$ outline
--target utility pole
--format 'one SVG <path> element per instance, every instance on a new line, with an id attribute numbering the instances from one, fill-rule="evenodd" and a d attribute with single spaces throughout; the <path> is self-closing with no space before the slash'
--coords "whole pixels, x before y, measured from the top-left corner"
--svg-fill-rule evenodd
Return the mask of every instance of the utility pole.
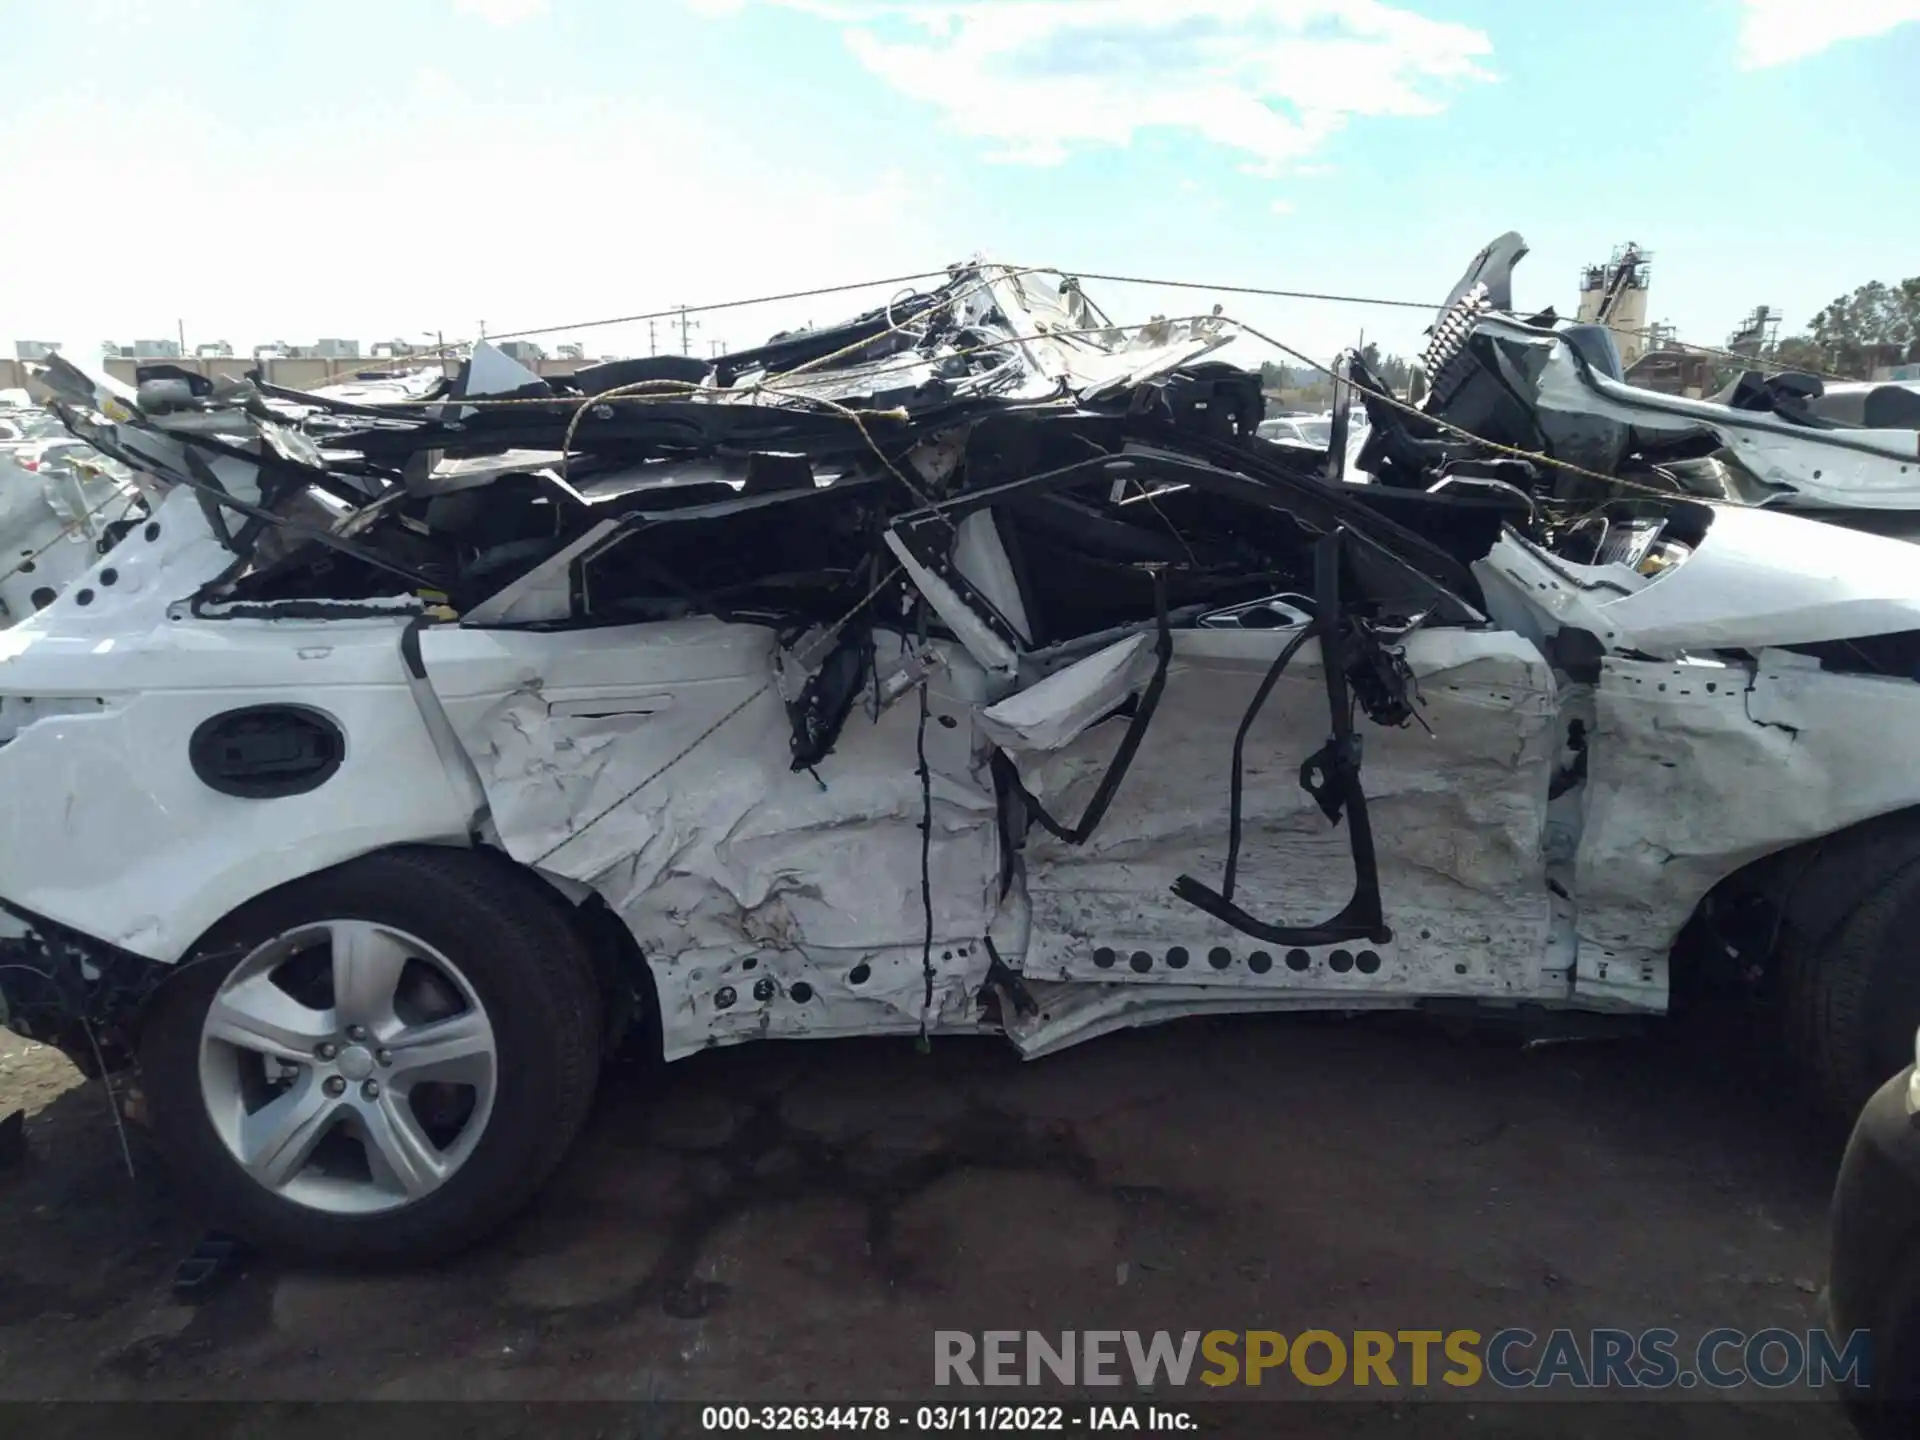
<path id="1" fill-rule="evenodd" d="M 726 352 L 726 343 L 723 339 L 709 342 L 711 357 L 718 357 Z"/>
<path id="2" fill-rule="evenodd" d="M 689 320 L 689 307 L 683 304 L 677 308 L 679 315 L 678 325 L 681 332 L 681 355 L 691 356 L 690 341 L 690 331 L 694 328 L 700 328 L 701 322 Z"/>
<path id="3" fill-rule="evenodd" d="M 649 357 L 658 355 L 657 344 L 657 321 L 650 318 L 647 323 L 649 340 Z"/>
<path id="4" fill-rule="evenodd" d="M 184 319 L 177 319 L 176 323 L 177 329 L 177 341 L 179 352 L 183 359 L 186 355 L 186 350 L 184 338 Z"/>
<path id="5" fill-rule="evenodd" d="M 484 319 L 477 322 L 479 337 L 484 342 L 486 335 Z"/>

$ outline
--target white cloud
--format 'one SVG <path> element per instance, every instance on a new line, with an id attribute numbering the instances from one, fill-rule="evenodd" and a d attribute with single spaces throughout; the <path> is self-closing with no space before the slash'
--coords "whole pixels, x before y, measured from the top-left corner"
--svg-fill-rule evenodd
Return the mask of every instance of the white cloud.
<path id="1" fill-rule="evenodd" d="M 1281 216 L 1291 215 L 1295 209 L 1294 203 L 1285 199 L 1273 199 L 1268 206 L 1271 213 Z"/>
<path id="2" fill-rule="evenodd" d="M 1085 148 L 1129 145 L 1141 131 L 1181 131 L 1247 157 L 1256 173 L 1276 175 L 1322 145 L 1354 116 L 1423 116 L 1439 113 L 1457 85 L 1494 79 L 1482 63 L 1493 51 L 1486 34 L 1469 26 L 1430 20 L 1384 0 L 1192 0 L 1174 7 L 1157 0 L 858 0 L 763 0 L 841 23 L 853 55 L 893 89 L 939 108 L 955 131 L 989 144 L 991 159 L 1050 166 Z M 710 11 L 717 0 L 687 0 Z"/>
<path id="3" fill-rule="evenodd" d="M 1739 38 L 1739 63 L 1743 69 L 1760 69 L 1795 61 L 1818 53 L 1839 42 L 1882 34 L 1903 24 L 1920 21 L 1920 0 L 1822 0 L 1817 5 L 1804 0 L 1745 0 Z"/>
<path id="4" fill-rule="evenodd" d="M 0 334 L 55 339 L 89 357 L 103 340 L 169 335 L 183 318 L 189 344 L 220 337 L 239 345 L 337 334 L 361 339 L 471 336 L 482 318 L 492 333 L 916 271 L 964 254 L 964 247 L 927 227 L 937 208 L 926 177 L 885 171 L 848 178 L 798 166 L 755 134 L 705 133 L 696 147 L 658 143 L 685 128 L 685 110 L 641 95 L 605 99 L 536 86 L 512 101 L 426 66 L 395 92 L 299 122 L 301 133 L 259 137 L 197 107 L 203 97 L 91 98 L 67 111 L 43 109 L 18 117 L 9 180 L 23 194 L 72 194 L 76 157 L 85 157 L 87 192 L 111 196 L 117 213 L 168 217 L 135 257 L 116 227 L 59 221 L 0 227 L 0 274 L 48 281 L 11 287 Z M 827 322 L 883 302 L 883 290 L 699 315 L 690 343 L 702 355 L 717 341 L 742 347 L 807 321 Z M 648 354 L 645 323 L 544 336 L 585 341 L 591 353 Z M 151 127 L 178 147 L 162 167 L 128 140 Z M 656 343 L 678 349 L 679 333 L 662 323 Z M 501 177 L 518 177 L 519 190 L 506 194 Z"/>
<path id="5" fill-rule="evenodd" d="M 469 97 L 456 80 L 444 70 L 434 66 L 425 66 L 415 71 L 411 81 L 410 100 L 417 109 L 430 113 L 437 108 L 466 103 Z"/>
<path id="6" fill-rule="evenodd" d="M 489 24 L 502 27 L 515 25 L 542 15 L 547 11 L 549 0 L 453 0 L 453 8 L 457 13 L 479 19 Z"/>

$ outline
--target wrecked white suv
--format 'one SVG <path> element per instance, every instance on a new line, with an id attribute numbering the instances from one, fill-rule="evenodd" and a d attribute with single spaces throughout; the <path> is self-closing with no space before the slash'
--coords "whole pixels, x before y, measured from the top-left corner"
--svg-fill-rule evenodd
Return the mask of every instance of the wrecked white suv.
<path id="1" fill-rule="evenodd" d="M 1033 1057 L 1111 1030 L 1204 1013 L 1430 1006 L 1648 1014 L 1716 966 L 1780 996 L 1802 1051 L 1836 1099 L 1853 1099 L 1898 1067 L 1920 1015 L 1907 939 L 1920 919 L 1920 574 L 1905 543 L 1744 505 L 1641 495 L 1574 503 L 1476 475 L 1470 453 L 1393 462 L 1394 484 L 1340 480 L 1343 433 L 1324 456 L 1258 439 L 1259 375 L 1205 357 L 1237 332 L 1219 317 L 1112 327 L 1068 279 L 978 264 L 886 310 L 712 361 L 625 361 L 545 381 L 484 346 L 450 383 L 409 399 L 338 400 L 155 369 L 130 390 L 54 362 L 43 375 L 71 429 L 135 470 L 161 499 L 149 520 L 0 643 L 0 982 L 6 1022 L 95 1066 L 138 1062 L 157 1137 L 209 1215 L 278 1250 L 351 1260 L 423 1261 L 481 1236 L 537 1190 L 583 1123 L 602 1052 L 630 1031 L 671 1058 L 751 1039 L 997 1033 Z"/>

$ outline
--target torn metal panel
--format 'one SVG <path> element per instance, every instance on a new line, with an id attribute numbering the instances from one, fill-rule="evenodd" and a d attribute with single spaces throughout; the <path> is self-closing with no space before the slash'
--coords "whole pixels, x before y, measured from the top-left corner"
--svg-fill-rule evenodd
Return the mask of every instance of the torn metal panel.
<path id="1" fill-rule="evenodd" d="M 28 469 L 17 457 L 0 451 L 0 628 L 19 622 L 45 607 L 99 558 L 111 523 L 136 515 L 144 519 L 144 505 L 136 488 L 116 476 L 66 465 Z"/>
<path id="2" fill-rule="evenodd" d="M 721 1022 L 720 986 L 756 967 L 786 992 L 803 979 L 818 999 L 774 1013 L 769 1034 L 871 1024 L 832 1016 L 880 1010 L 921 1020 L 925 974 L 906 997 L 897 957 L 910 952 L 918 963 L 926 923 L 918 869 L 923 792 L 914 772 L 920 718 L 914 705 L 893 705 L 874 718 L 857 705 L 833 749 L 812 771 L 793 772 L 788 763 L 789 718 L 771 683 L 774 638 L 765 630 L 704 620 L 649 627 L 647 646 L 617 629 L 541 637 L 439 629 L 422 637 L 427 667 L 455 728 L 478 768 L 501 842 L 516 859 L 592 886 L 630 927 L 675 1006 L 665 1018 L 671 1049 L 697 1048 L 765 1008 L 747 1005 Z M 951 1018 L 955 998 L 986 973 L 982 941 L 1000 908 L 1001 865 L 994 795 L 978 762 L 969 711 L 985 682 L 957 648 L 950 646 L 931 684 L 926 746 L 931 776 L 933 942 L 940 953 L 969 946 L 960 968 L 941 960 L 932 1019 Z M 906 654 L 900 635 L 876 635 L 877 664 L 883 671 Z M 698 770 L 673 762 L 700 741 Z M 862 964 L 876 980 L 847 979 Z"/>
<path id="3" fill-rule="evenodd" d="M 1852 524 L 1846 514 L 1920 508 L 1920 439 L 1910 398 L 1891 393 L 1872 406 L 1837 391 L 1829 403 L 1818 376 L 1749 372 L 1714 398 L 1694 400 L 1625 384 L 1610 336 L 1599 326 L 1556 323 L 1551 313 L 1525 320 L 1511 313 L 1511 271 L 1527 248 L 1511 233 L 1484 250 L 1436 319 L 1425 367 L 1432 385 L 1420 408 L 1446 428 L 1406 416 L 1380 398 L 1365 397 L 1376 430 L 1361 453 L 1362 466 L 1391 485 L 1428 488 L 1451 467 L 1503 466 L 1524 489 L 1570 499 L 1609 474 L 1630 480 L 1644 493 L 1696 494 L 1801 509 Z M 1529 454 L 1580 467 L 1582 474 L 1528 462 Z M 1507 448 L 1495 459 L 1465 436 L 1476 436 Z"/>
<path id="4" fill-rule="evenodd" d="M 1920 712 L 1911 680 L 1826 672 L 1815 659 L 1786 652 L 1762 651 L 1754 663 L 1654 662 L 1608 657 L 1602 666 L 1576 875 L 1583 989 L 1597 979 L 1601 962 L 1660 963 L 1701 896 L 1721 879 L 1760 856 L 1920 802 Z"/>
<path id="5" fill-rule="evenodd" d="M 565 453 L 558 450 L 510 448 L 498 454 L 458 458 L 441 458 L 434 463 L 422 483 L 409 488 L 421 494 L 444 494 L 487 485 L 507 475 L 555 472 L 565 459 Z"/>
<path id="6" fill-rule="evenodd" d="M 1920 438 L 1912 429 L 1815 429 L 1768 415 L 1641 389 L 1596 373 L 1561 339 L 1496 317 L 1482 322 L 1489 334 L 1514 343 L 1546 347 L 1534 393 L 1541 410 L 1569 417 L 1604 419 L 1644 435 L 1676 439 L 1708 433 L 1762 484 L 1788 492 L 1778 499 L 1810 507 L 1913 508 L 1920 503 Z"/>
<path id="7" fill-rule="evenodd" d="M 442 368 L 436 365 L 397 369 L 371 368 L 354 372 L 349 377 L 315 387 L 303 393 L 323 400 L 364 405 L 431 398 L 443 389 L 447 378 Z"/>
<path id="8" fill-rule="evenodd" d="M 565 621 L 573 614 L 575 598 L 574 568 L 580 561 L 604 547 L 619 532 L 618 522 L 610 519 L 602 521 L 553 555 L 469 609 L 465 618 L 469 625 L 483 627 L 527 625 Z"/>
<path id="9" fill-rule="evenodd" d="M 1230 342 L 1234 334 L 1232 323 L 1213 316 L 1174 321 L 1158 320 L 1140 327 L 1090 326 L 1079 295 L 1064 296 L 1059 285 L 1043 272 L 981 266 L 986 292 L 1022 342 L 1019 350 L 1031 362 L 1037 378 L 1064 382 L 1083 400 L 1094 400 L 1185 365 Z M 972 302 L 977 308 L 985 304 L 984 296 Z M 1029 393 L 1046 393 L 1033 386 Z"/>
<path id="10" fill-rule="evenodd" d="M 953 551 L 953 566 L 993 608 L 1018 640 L 1030 646 L 1035 636 L 1026 613 L 1025 601 L 1002 539 L 990 512 L 977 512 L 963 519 L 956 527 Z"/>
<path id="11" fill-rule="evenodd" d="M 1253 990 L 1385 991 L 1538 997 L 1548 914 L 1541 841 L 1555 738 L 1553 679 L 1539 653 L 1514 635 L 1425 631 L 1409 639 L 1407 652 L 1432 730 L 1364 728 L 1365 773 L 1392 942 L 1275 951 L 1175 898 L 1170 887 L 1184 872 L 1215 873 L 1225 860 L 1227 767 L 1234 731 L 1284 632 L 1179 631 L 1163 709 L 1098 834 L 1078 849 L 1032 834 L 1025 848 L 1026 884 L 1035 919 L 1026 973 L 1048 980 L 1112 981 L 1118 966 L 1133 983 L 1232 986 Z M 1298 785 L 1299 763 L 1324 741 L 1327 726 L 1317 644 L 1307 643 L 1263 710 L 1247 768 L 1242 887 L 1265 912 L 1316 920 L 1353 886 L 1347 841 Z M 1019 757 L 1024 781 L 1051 806 L 1072 811 L 1106 768 L 1119 725 L 1109 721 L 1054 751 Z"/>
<path id="12" fill-rule="evenodd" d="M 1123 639 L 1057 672 L 981 712 L 978 725 L 985 736 L 1013 755 L 1058 750 L 1079 737 L 1090 724 L 1113 715 L 1125 701 L 1145 685 L 1154 668 L 1152 638 L 1143 633 Z"/>
<path id="13" fill-rule="evenodd" d="M 1818 640 L 1878 635 L 1920 628 L 1920 592 L 1909 546 L 1895 539 L 1836 527 L 1810 528 L 1798 518 L 1760 510 L 1714 506 L 1706 533 L 1651 575 L 1619 562 L 1590 566 L 1570 561 L 1510 530 L 1476 568 L 1485 580 L 1489 571 L 1506 582 L 1499 614 L 1506 625 L 1526 626 L 1526 612 L 1536 612 L 1549 629 L 1572 627 L 1586 630 L 1609 648 L 1669 656 L 1688 650 L 1798 645 Z"/>
<path id="14" fill-rule="evenodd" d="M 453 390 L 459 398 L 480 397 L 500 398 L 528 394 L 551 394 L 550 389 L 540 375 L 507 355 L 497 347 L 482 340 L 474 345 Z"/>
<path id="15" fill-rule="evenodd" d="M 186 613 L 182 598 L 232 565 L 233 557 L 208 531 L 195 494 L 187 490 L 171 495 L 132 541 L 103 556 L 96 554 L 54 601 L 0 637 L 0 694 L 78 694 L 165 683 L 163 669 L 145 658 L 172 615 Z M 108 567 L 116 573 L 113 585 L 96 583 Z M 104 656 L 116 657 L 110 674 L 100 674 Z M 90 591 L 86 604 L 77 603 L 79 590 Z"/>
<path id="16" fill-rule="evenodd" d="M 914 585 L 982 668 L 1000 679 L 1010 679 L 1019 671 L 1015 649 L 974 612 L 953 588 L 915 557 L 899 535 L 890 531 L 885 537 L 886 544 Z"/>

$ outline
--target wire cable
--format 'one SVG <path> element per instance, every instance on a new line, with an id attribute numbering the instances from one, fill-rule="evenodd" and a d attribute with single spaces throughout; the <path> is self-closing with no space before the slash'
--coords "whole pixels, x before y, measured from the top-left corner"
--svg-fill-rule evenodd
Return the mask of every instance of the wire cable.
<path id="1" fill-rule="evenodd" d="M 100 1074 L 114 1128 L 129 1181 L 137 1180 L 136 1168 L 127 1136 L 119 1095 L 114 1085 L 92 1025 L 85 1015 L 81 1015 L 79 1021 L 88 1041 Z"/>
<path id="2" fill-rule="evenodd" d="M 1426 310 L 1437 313 L 1445 307 L 1441 303 L 1307 291 L 1076 271 L 1074 277 L 1108 283 L 1145 285 L 1267 297 Z M 1765 358 L 1675 338 L 1656 327 L 1629 329 L 1605 325 L 1612 334 L 1665 340 L 1676 348 L 1671 352 L 1647 352 L 1660 353 L 1700 354 L 1739 362 L 1750 367 L 1763 367 Z M 1793 370 L 1845 383 L 1855 383 L 1858 378 L 1798 365 Z"/>
<path id="3" fill-rule="evenodd" d="M 672 317 L 812 298 L 883 286 L 899 286 L 926 279 L 948 277 L 948 269 L 940 269 L 731 300 L 673 307 L 621 316 L 495 332 L 484 337 L 487 342 L 536 336 L 562 331 L 577 331 Z M 459 348 L 459 342 L 411 351 L 404 359 L 440 356 Z"/>
<path id="4" fill-rule="evenodd" d="M 1104 283 L 1147 285 L 1167 288 L 1204 290 L 1223 293 L 1412 309 L 1436 312 L 1444 307 L 1433 302 L 1239 285 L 1221 284 L 1162 278 L 1109 274 L 1078 270 L 1070 272 L 1076 279 L 1098 281 Z"/>
<path id="5" fill-rule="evenodd" d="M 930 716 L 929 691 L 931 676 L 922 676 L 917 686 L 916 773 L 921 793 L 919 888 L 923 911 L 922 964 L 924 993 L 918 1043 L 923 1052 L 928 1047 L 936 978 L 932 955 L 935 929 L 931 885 L 931 852 L 933 821 L 931 774 L 926 751 L 926 731 Z M 926 607 L 924 600 L 919 607 L 919 628 L 921 644 L 925 645 Z"/>
<path id="6" fill-rule="evenodd" d="M 804 392 L 784 390 L 779 383 L 796 370 L 750 384 L 719 389 L 686 380 L 641 380 L 585 396 L 557 395 L 530 397 L 404 398 L 377 402 L 376 408 L 398 410 L 427 407 L 448 407 L 483 409 L 640 400 L 645 401 L 696 397 L 715 403 L 730 403 L 765 394 L 796 401 L 816 400 Z M 1116 330 L 1144 330 L 1149 323 L 1175 326 L 1227 320 L 1238 325 L 1223 315 L 1208 313 L 1169 317 L 1133 325 L 1049 329 L 1032 336 L 1010 336 L 944 352 L 942 359 L 955 359 L 1032 344 L 1035 340 L 1060 340 L 1112 335 Z M 871 364 L 860 372 L 865 377 L 925 366 L 926 359 L 918 355 Z M 900 410 L 865 410 L 855 412 L 871 418 L 898 418 Z M 850 351 L 872 343 L 873 337 L 844 348 Z M 971 379 L 987 380 L 1002 367 Z"/>
<path id="7" fill-rule="evenodd" d="M 63 541 L 81 531 L 89 520 L 113 503 L 127 498 L 124 492 L 116 491 L 64 526 L 58 534 L 37 549 L 24 556 L 4 573 L 0 573 L 0 584 L 25 571 L 31 570 L 37 561 Z"/>

